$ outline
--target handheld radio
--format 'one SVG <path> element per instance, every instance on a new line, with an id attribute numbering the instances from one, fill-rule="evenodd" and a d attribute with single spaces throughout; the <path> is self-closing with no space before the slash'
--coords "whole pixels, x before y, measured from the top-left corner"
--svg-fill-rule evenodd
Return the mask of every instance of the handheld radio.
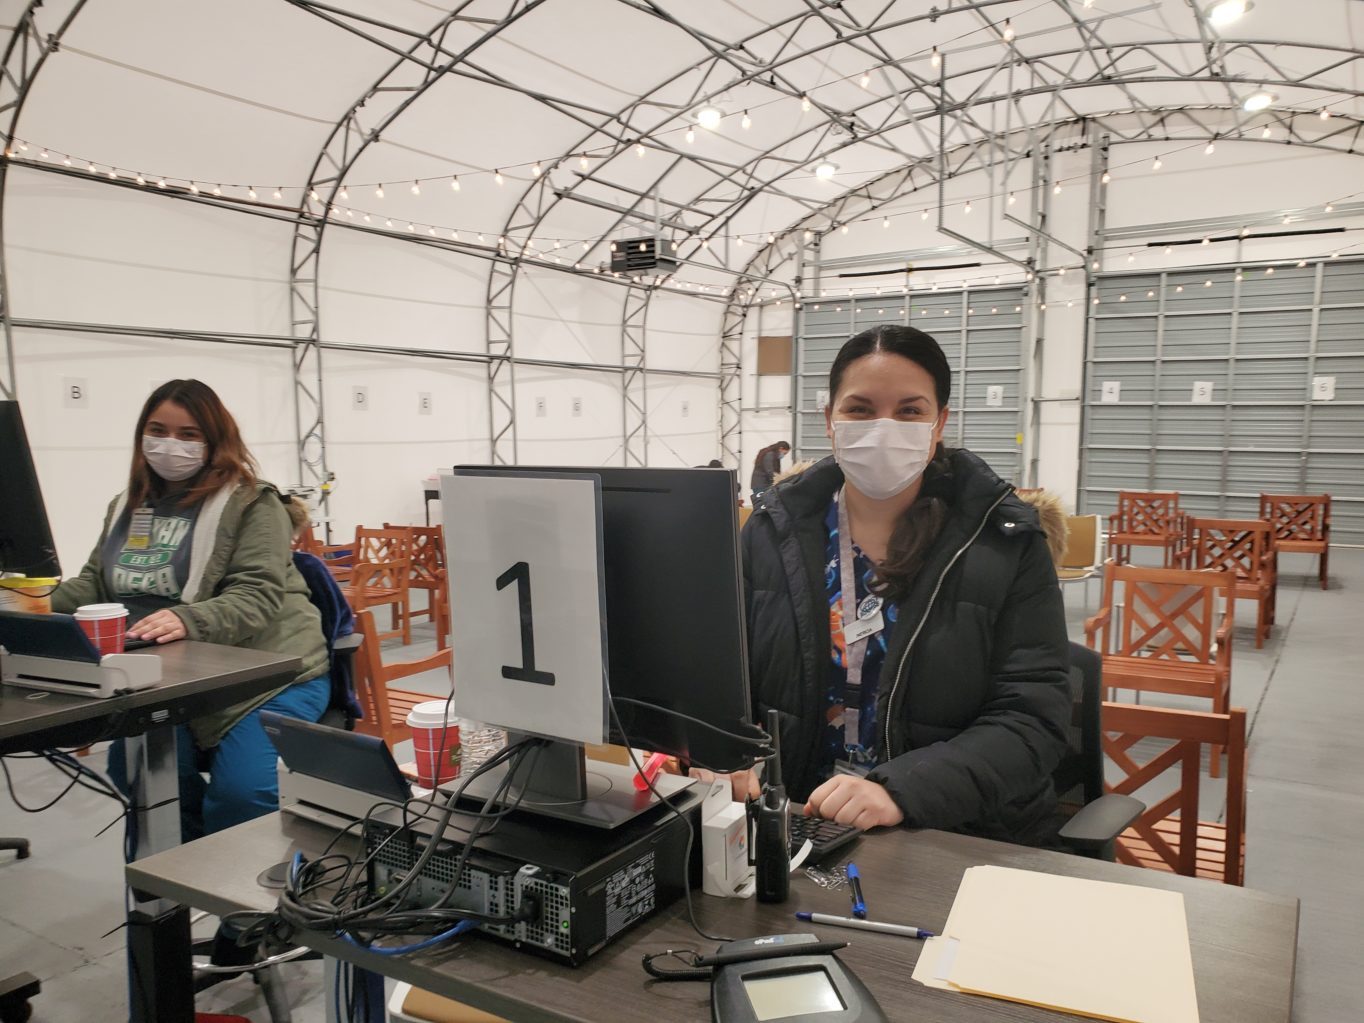
<path id="1" fill-rule="evenodd" d="M 756 898 L 759 902 L 781 903 L 789 897 L 790 874 L 790 805 L 782 779 L 780 762 L 779 715 L 773 708 L 768 714 L 767 728 L 772 740 L 773 754 L 766 767 L 764 782 L 760 799 L 749 804 L 751 862 L 755 867 Z"/>

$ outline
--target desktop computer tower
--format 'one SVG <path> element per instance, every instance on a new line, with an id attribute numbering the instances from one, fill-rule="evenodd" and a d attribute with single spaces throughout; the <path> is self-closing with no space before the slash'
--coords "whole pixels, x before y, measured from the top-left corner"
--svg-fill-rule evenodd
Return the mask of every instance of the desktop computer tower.
<path id="1" fill-rule="evenodd" d="M 479 929 L 516 947 L 578 966 L 608 943 L 683 895 L 687 874 L 693 889 L 700 890 L 700 796 L 689 790 L 671 798 L 682 817 L 661 806 L 609 831 L 517 811 L 498 822 L 491 834 L 478 836 L 458 878 L 453 875 L 463 849 L 462 839 L 476 822 L 473 816 L 456 811 L 433 853 L 400 903 L 405 909 L 431 905 L 454 888 L 445 905 L 495 917 L 527 917 L 516 921 L 485 924 Z M 378 897 L 407 876 L 428 846 L 440 813 L 410 803 L 405 824 L 402 811 L 391 810 L 367 820 L 363 831 L 370 897 Z M 687 857 L 688 822 L 694 831 L 690 863 Z"/>

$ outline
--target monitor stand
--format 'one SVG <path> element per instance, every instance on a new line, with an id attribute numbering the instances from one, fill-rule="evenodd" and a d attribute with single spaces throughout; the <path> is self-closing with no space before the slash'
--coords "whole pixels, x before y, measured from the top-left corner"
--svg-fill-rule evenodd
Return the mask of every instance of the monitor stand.
<path id="1" fill-rule="evenodd" d="M 533 769 L 528 772 L 524 764 L 517 772 L 517 779 L 503 801 L 504 805 L 516 804 L 519 810 L 607 830 L 621 826 L 662 804 L 649 789 L 642 792 L 634 788 L 635 766 L 586 759 L 583 746 L 573 743 L 552 741 L 537 752 L 527 753 L 527 759 L 534 757 Z M 505 777 L 508 767 L 500 765 L 471 782 L 464 790 L 463 799 L 485 801 L 493 794 Z M 654 786 L 663 797 L 670 798 L 693 785 L 694 779 L 661 773 L 654 778 Z M 508 732 L 508 742 L 513 743 L 526 736 Z M 456 782 L 448 784 L 446 789 L 458 786 Z"/>

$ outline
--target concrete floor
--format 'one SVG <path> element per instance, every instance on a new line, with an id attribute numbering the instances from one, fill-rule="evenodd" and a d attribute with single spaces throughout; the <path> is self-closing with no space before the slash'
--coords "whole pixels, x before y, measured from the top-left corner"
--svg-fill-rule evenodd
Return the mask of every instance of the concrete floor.
<path id="1" fill-rule="evenodd" d="M 1277 628 L 1263 650 L 1254 649 L 1251 603 L 1239 604 L 1232 701 L 1250 712 L 1247 886 L 1298 897 L 1302 902 L 1294 1018 L 1305 1023 L 1351 1023 L 1361 1018 L 1364 983 L 1359 967 L 1359 949 L 1364 946 L 1364 876 L 1356 866 L 1364 841 L 1364 799 L 1357 780 L 1364 776 L 1364 743 L 1357 732 L 1364 715 L 1364 598 L 1364 551 L 1333 551 L 1331 590 L 1316 589 L 1314 563 L 1299 555 L 1282 559 Z M 33 841 L 34 855 L 21 863 L 0 852 L 0 974 L 23 969 L 40 976 L 45 990 L 34 1003 L 34 1021 L 52 1023 L 122 1018 L 126 999 L 122 932 L 121 828 L 95 834 L 117 815 L 112 801 L 78 788 L 51 809 L 35 816 L 18 812 L 7 794 L 0 796 L 0 834 L 23 834 Z M 320 1023 L 325 1017 L 321 964 L 284 965 L 297 1023 Z M 28 805 L 44 803 L 60 790 L 62 780 L 43 761 L 7 760 L 17 797 Z M 238 978 L 200 996 L 201 1011 L 238 1012 L 258 1021 L 268 1018 L 253 983 Z M 1073 638 L 1083 639 L 1083 619 L 1097 608 L 1101 586 L 1092 582 L 1086 595 L 1078 585 L 1067 589 L 1067 614 Z M 413 647 L 385 647 L 394 659 L 420 656 L 433 648 L 429 626 L 419 627 Z M 405 680 L 403 686 L 441 692 L 441 676 Z M 1216 816 L 1220 783 L 1209 782 L 1203 816 Z M 1175 698 L 1146 696 L 1147 702 L 1179 706 Z M 99 751 L 89 762 L 102 768 Z"/>

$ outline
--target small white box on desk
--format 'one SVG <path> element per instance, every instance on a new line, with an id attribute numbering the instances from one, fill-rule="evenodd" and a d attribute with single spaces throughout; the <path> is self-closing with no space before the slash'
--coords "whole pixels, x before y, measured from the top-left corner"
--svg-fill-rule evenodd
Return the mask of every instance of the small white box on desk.
<path id="1" fill-rule="evenodd" d="M 141 689 L 160 683 L 162 679 L 162 661 L 156 654 L 111 654 L 103 656 L 98 664 L 71 660 L 5 653 L 0 659 L 0 680 L 14 685 L 99 698 L 108 698 L 127 691 Z"/>
<path id="2" fill-rule="evenodd" d="M 708 895 L 730 898 L 749 898 L 755 893 L 754 868 L 748 861 L 748 823 L 745 804 L 733 801 L 729 779 L 722 777 L 712 782 L 703 800 L 702 813 L 703 891 Z"/>

